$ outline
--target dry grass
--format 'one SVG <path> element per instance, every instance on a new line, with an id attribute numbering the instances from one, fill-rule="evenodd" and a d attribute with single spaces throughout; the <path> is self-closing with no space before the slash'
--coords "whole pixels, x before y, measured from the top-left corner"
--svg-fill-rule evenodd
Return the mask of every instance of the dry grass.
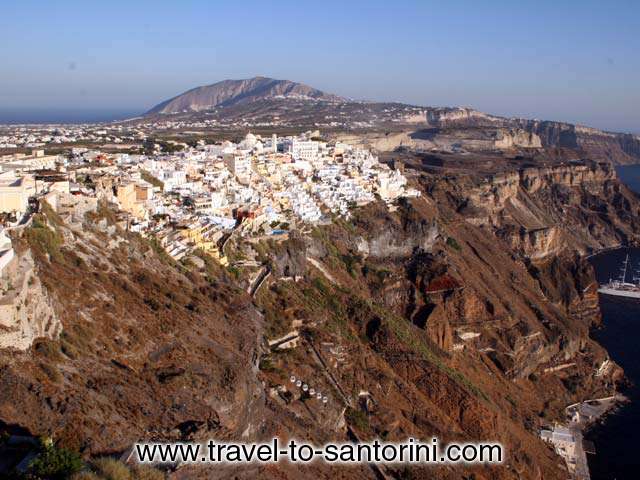
<path id="1" fill-rule="evenodd" d="M 94 473 L 89 471 L 85 471 L 74 474 L 71 478 L 70 476 L 70 480 L 101 480 L 101 478 Z"/>
<path id="2" fill-rule="evenodd" d="M 112 458 L 104 457 L 96 460 L 92 463 L 92 467 L 99 476 L 99 478 L 103 478 L 106 480 L 132 480 L 132 474 L 128 467 L 122 463 Z"/>
<path id="3" fill-rule="evenodd" d="M 44 363 L 40 363 L 40 368 L 47 376 L 52 382 L 57 383 L 62 383 L 64 378 L 56 366 L 50 364 Z"/>
<path id="4" fill-rule="evenodd" d="M 142 465 L 138 465 L 131 467 L 115 459 L 108 457 L 101 457 L 90 463 L 91 471 L 82 472 L 75 475 L 71 480 L 164 480 L 166 477 L 165 473 L 150 466 Z"/>

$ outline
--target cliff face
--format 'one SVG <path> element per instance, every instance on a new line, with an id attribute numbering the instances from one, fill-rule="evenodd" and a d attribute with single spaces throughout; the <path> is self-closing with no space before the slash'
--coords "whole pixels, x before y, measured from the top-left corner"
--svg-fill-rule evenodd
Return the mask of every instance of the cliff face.
<path id="1" fill-rule="evenodd" d="M 579 258 L 600 249 L 637 241 L 640 230 L 638 203 L 636 197 L 617 181 L 613 168 L 607 164 L 576 164 L 547 168 L 527 168 L 474 180 L 469 178 L 427 179 L 425 185 L 439 207 L 446 204 L 456 212 L 447 214 L 450 234 L 457 238 L 484 238 L 482 245 L 468 244 L 474 254 L 485 265 L 470 267 L 470 259 L 456 261 L 458 277 L 471 282 L 477 290 L 462 303 L 474 308 L 461 307 L 456 295 L 469 295 L 468 288 L 449 299 L 456 306 L 450 311 L 464 324 L 474 324 L 476 315 L 482 318 L 513 317 L 517 308 L 518 299 L 524 300 L 524 310 L 534 314 L 530 322 L 525 314 L 519 312 L 521 335 L 502 337 L 509 346 L 511 354 L 498 360 L 514 375 L 527 375 L 552 358 L 569 358 L 587 343 L 588 323 L 571 320 L 577 310 L 596 323 L 599 317 L 593 277 L 588 265 Z M 511 258 L 500 259 L 499 253 L 485 245 L 487 236 L 494 237 Z M 495 277 L 509 278 L 517 284 L 516 291 L 495 296 L 505 289 Z M 502 265 L 515 262 L 519 267 L 511 273 L 499 273 Z M 538 304 L 524 292 L 529 289 L 535 298 L 542 294 L 543 302 Z M 470 316 L 459 312 L 474 311 Z M 509 298 L 509 305 L 505 305 L 504 298 Z M 496 347 L 485 343 L 485 348 Z M 470 280 L 479 275 L 475 282 Z"/>
<path id="2" fill-rule="evenodd" d="M 202 267 L 174 264 L 151 244 L 120 230 L 108 211 L 100 209 L 71 224 L 52 215 L 45 222 L 65 240 L 47 253 L 41 244 L 24 244 L 32 251 L 42 284 L 51 298 L 63 330 L 58 339 L 39 339 L 23 354 L 0 350 L 0 422 L 54 437 L 92 454 L 124 450 L 134 441 L 200 439 L 266 440 L 274 436 L 303 439 L 319 444 L 348 438 L 397 440 L 437 436 L 443 441 L 502 441 L 509 460 L 500 466 L 446 466 L 424 469 L 395 466 L 383 469 L 390 478 L 559 478 L 566 478 L 558 457 L 537 437 L 541 422 L 562 418 L 565 405 L 606 391 L 620 376 L 619 368 L 596 376 L 607 354 L 588 337 L 589 328 L 599 317 L 593 272 L 580 254 L 637 238 L 639 205 L 636 197 L 619 184 L 610 165 L 576 163 L 547 168 L 528 168 L 486 176 L 463 174 L 433 175 L 411 171 L 412 183 L 423 192 L 420 198 L 402 201 L 392 212 L 380 202 L 356 210 L 351 221 L 342 220 L 260 244 L 229 243 L 249 259 L 256 249 L 272 273 L 251 301 L 227 272 L 205 258 Z M 368 465 L 347 469 L 318 463 L 303 467 L 291 465 L 206 468 L 186 467 L 178 472 L 184 478 L 371 478 Z M 292 374 L 328 397 L 326 405 L 310 397 L 289 381 Z M 275 341 L 284 335 L 296 340 L 286 347 Z M 239 269 L 240 281 L 256 273 Z"/>
<path id="3" fill-rule="evenodd" d="M 494 125 L 498 126 L 504 124 L 504 119 L 468 108 L 452 108 L 431 108 L 426 113 L 426 121 L 428 125 L 439 127 L 460 124 L 471 126 L 481 126 Z"/>
<path id="4" fill-rule="evenodd" d="M 267 324 L 276 312 L 292 312 L 305 332 L 303 343 L 319 349 L 333 377 L 350 399 L 360 398 L 366 405 L 366 425 L 346 421 L 361 437 L 403 438 L 410 435 L 448 439 L 498 439 L 509 447 L 511 468 L 432 469 L 412 472 L 418 477 L 454 478 L 472 474 L 494 478 L 565 478 L 565 474 L 537 437 L 541 419 L 563 419 L 563 407 L 579 399 L 607 392 L 605 384 L 620 378 L 620 369 L 614 369 L 606 381 L 595 374 L 607 354 L 589 338 L 589 327 L 600 320 L 593 272 L 581 254 L 636 238 L 640 226 L 632 217 L 638 213 L 638 200 L 620 184 L 608 164 L 576 163 L 548 168 L 528 168 L 485 177 L 469 175 L 419 175 L 423 197 L 402 203 L 393 214 L 378 204 L 359 210 L 348 226 L 339 223 L 316 230 L 307 240 L 303 255 L 312 259 L 294 289 L 276 281 L 256 299 L 267 311 Z M 314 420 L 296 407 L 298 392 L 275 374 L 267 375 L 275 390 L 290 392 L 294 399 L 275 402 L 272 407 L 277 415 L 294 410 L 299 418 L 321 422 L 327 435 L 338 411 L 334 402 L 327 412 Z M 318 373 L 300 349 L 270 357 L 274 369 L 319 381 Z M 402 472 L 389 469 L 393 476 Z"/>
<path id="5" fill-rule="evenodd" d="M 32 254 L 37 278 L 50 301 L 53 315 L 60 321 L 62 332 L 58 335 L 41 335 L 22 352 L 0 348 L 0 425 L 18 426 L 36 435 L 49 435 L 71 448 L 87 453 L 123 451 L 139 440 L 161 438 L 179 440 L 194 434 L 242 437 L 252 435 L 250 419 L 258 414 L 263 393 L 257 378 L 257 360 L 260 348 L 261 317 L 244 294 L 223 273 L 212 269 L 206 277 L 198 272 L 190 274 L 159 253 L 152 244 L 122 230 L 114 223 L 113 214 L 101 209 L 89 213 L 79 222 L 72 222 L 70 217 L 61 217 L 51 210 L 39 216 L 38 237 L 28 229 L 16 241 L 19 248 Z M 57 242 L 39 242 L 55 236 Z M 71 196 L 64 203 L 74 202 Z"/>
<path id="6" fill-rule="evenodd" d="M 490 227 L 520 254 L 533 259 L 540 259 L 571 250 L 583 255 L 599 249 L 637 241 L 638 223 L 637 218 L 638 210 L 635 195 L 617 180 L 615 170 L 609 164 L 590 162 L 542 168 L 525 168 L 518 171 L 491 176 L 474 186 L 469 187 L 468 196 L 460 200 L 462 204 L 460 209 L 467 221 L 475 225 Z"/>
<path id="7" fill-rule="evenodd" d="M 0 278 L 0 283 L 3 293 L 2 301 L 0 305 L 0 349 L 9 348 L 20 350 L 29 349 L 36 338 L 45 337 L 55 339 L 62 330 L 62 326 L 48 294 L 41 282 L 30 251 L 20 253 L 16 256 Z"/>
<path id="8" fill-rule="evenodd" d="M 510 129 L 508 130 L 501 130 L 499 133 L 499 137 L 494 144 L 497 149 L 503 149 L 507 150 L 515 147 L 528 148 L 542 148 L 542 142 L 539 136 L 533 132 L 520 129 Z"/>
<path id="9" fill-rule="evenodd" d="M 606 160 L 621 164 L 630 164 L 640 162 L 640 137 L 636 135 L 607 132 L 592 128 L 561 122 L 508 118 L 489 115 L 466 108 L 437 108 L 429 109 L 426 115 L 426 122 L 429 126 L 439 128 L 489 128 L 518 129 L 533 135 L 539 139 L 541 145 L 537 145 L 537 141 L 525 146 L 536 148 L 562 148 L 576 150 L 582 154 L 597 160 Z M 506 145 L 498 144 L 499 149 Z"/>

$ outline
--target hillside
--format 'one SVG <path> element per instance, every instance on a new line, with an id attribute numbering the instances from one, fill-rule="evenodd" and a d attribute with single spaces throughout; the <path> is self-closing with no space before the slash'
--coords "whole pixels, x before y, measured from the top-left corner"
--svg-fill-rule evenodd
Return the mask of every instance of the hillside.
<path id="1" fill-rule="evenodd" d="M 61 328 L 43 332 L 26 351 L 0 349 L 0 425 L 16 426 L 38 435 L 48 434 L 73 449 L 89 452 L 121 451 L 137 438 L 177 438 L 198 429 L 236 435 L 245 430 L 254 405 L 261 397 L 256 364 L 261 338 L 261 318 L 245 294 L 235 286 L 224 272 L 212 270 L 209 275 L 193 274 L 171 261 L 160 247 L 118 227 L 113 212 L 95 205 L 81 211 L 73 197 L 64 197 L 67 207 L 56 213 L 46 203 L 32 225 L 14 233 L 18 257 L 31 257 L 27 283 L 43 288 L 48 295 L 17 300 L 8 306 L 19 312 L 40 303 L 49 305 L 46 315 L 29 316 L 29 321 L 0 329 L 0 339 L 14 330 L 30 331 L 27 325 L 55 318 Z"/>
<path id="2" fill-rule="evenodd" d="M 445 150 L 452 151 L 525 153 L 529 155 L 536 152 L 564 156 L 610 161 L 616 164 L 640 163 L 640 136 L 631 134 L 610 132 L 564 122 L 500 117 L 468 108 L 419 106 L 396 103 L 353 101 L 295 82 L 261 77 L 243 80 L 226 80 L 212 85 L 195 88 L 155 106 L 138 122 L 164 129 L 174 123 L 177 130 L 189 127 L 190 134 L 204 127 L 203 134 L 211 133 L 211 128 L 220 134 L 233 135 L 251 129 L 266 132 L 299 131 L 320 129 L 338 134 L 355 133 L 377 137 L 371 144 L 381 151 L 391 151 L 400 147 L 417 151 Z"/>
<path id="3" fill-rule="evenodd" d="M 285 80 L 279 80 L 259 76 L 254 78 L 239 80 L 226 80 L 210 85 L 198 87 L 183 93 L 153 107 L 147 114 L 164 114 L 188 111 L 196 112 L 211 109 L 215 107 L 226 107 L 241 104 L 245 104 L 265 99 L 286 98 L 338 102 L 345 101 L 341 97 L 323 92 L 303 84 Z"/>
<path id="4" fill-rule="evenodd" d="M 617 367 L 598 377 L 596 371 L 608 355 L 588 337 L 589 326 L 600 321 L 592 271 L 581 255 L 600 248 L 638 240 L 638 200 L 617 179 L 607 164 L 578 163 L 561 167 L 516 169 L 492 175 L 459 174 L 433 175 L 412 169 L 409 176 L 424 196 L 401 203 L 393 213 L 379 202 L 356 210 L 354 218 L 256 243 L 233 241 L 227 246 L 230 257 L 262 262 L 272 273 L 253 299 L 245 292 L 253 266 L 226 270 L 207 257 L 193 256 L 180 263 L 172 262 L 155 243 L 121 229 L 125 222 L 103 204 L 81 208 L 66 196 L 56 212 L 45 204 L 35 223 L 16 234 L 19 256 L 32 258 L 33 288 L 47 292 L 32 299 L 44 305 L 62 328 L 27 328 L 24 317 L 14 328 L 43 332 L 25 351 L 0 350 L 0 426 L 48 436 L 89 456 L 123 451 L 136 441 L 206 439 L 264 440 L 273 437 L 306 439 L 318 443 L 351 438 L 399 440 L 411 436 L 448 440 L 497 440 L 507 446 L 510 461 L 497 468 L 452 466 L 409 471 L 399 466 L 384 469 L 389 478 L 566 478 L 559 458 L 537 438 L 541 422 L 563 418 L 563 406 L 588 396 L 601 394 L 622 377 Z M 367 465 L 346 470 L 319 463 L 303 467 L 288 464 L 205 469 L 195 466 L 179 469 L 176 478 L 372 478 Z M 329 397 L 326 406 L 305 395 L 289 381 L 291 374 L 306 381 Z M 290 345 L 268 344 L 288 333 L 298 339 Z M 28 302 L 19 298 L 12 307 L 22 311 Z"/>

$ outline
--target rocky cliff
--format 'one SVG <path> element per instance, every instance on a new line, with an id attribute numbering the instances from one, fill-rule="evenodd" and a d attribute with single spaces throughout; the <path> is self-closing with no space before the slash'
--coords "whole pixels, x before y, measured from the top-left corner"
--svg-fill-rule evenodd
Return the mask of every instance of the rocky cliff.
<path id="1" fill-rule="evenodd" d="M 18 254 L 3 272 L 0 278 L 0 284 L 3 292 L 0 304 L 0 349 L 7 348 L 19 350 L 25 350 L 31 347 L 35 339 L 42 337 L 56 339 L 62 330 L 62 326 L 48 294 L 41 282 L 31 252 L 27 250 Z"/>
<path id="2" fill-rule="evenodd" d="M 471 127 L 513 129 L 524 131 L 540 139 L 539 147 L 550 148 L 562 148 L 576 150 L 592 159 L 607 160 L 621 164 L 630 164 L 640 162 L 640 137 L 632 134 L 606 132 L 601 130 L 562 122 L 507 118 L 490 115 L 467 108 L 437 108 L 428 110 L 426 114 L 426 123 L 430 126 L 438 128 L 467 128 Z M 537 147 L 537 142 L 532 142 L 529 147 Z"/>
<path id="3" fill-rule="evenodd" d="M 78 222 L 50 211 L 42 221 L 61 242 L 33 242 L 34 236 L 24 236 L 22 249 L 31 251 L 42 282 L 63 328 L 59 337 L 37 339 L 26 352 L 0 350 L 0 423 L 48 436 L 91 455 L 120 452 L 137 440 L 240 439 L 298 438 L 321 444 L 331 440 L 437 438 L 446 441 L 498 440 L 507 447 L 508 460 L 500 466 L 385 467 L 381 473 L 389 478 L 567 478 L 560 459 L 537 437 L 541 422 L 562 419 L 564 406 L 589 396 L 603 394 L 622 374 L 615 366 L 604 377 L 595 374 L 608 356 L 587 334 L 599 317 L 593 273 L 582 254 L 638 238 L 638 199 L 620 184 L 609 164 L 569 163 L 552 167 L 530 167 L 486 175 L 464 173 L 437 175 L 414 171 L 408 173 L 422 197 L 401 202 L 394 210 L 379 202 L 355 210 L 353 218 L 254 243 L 232 242 L 230 256 L 259 259 L 271 273 L 252 301 L 237 285 L 255 274 L 255 267 L 236 267 L 232 276 L 206 256 L 176 265 L 154 243 L 122 230 L 113 212 L 101 206 Z M 372 478 L 378 474 L 365 465 L 348 469 L 317 463 L 306 466 L 287 464 L 267 466 L 184 467 L 175 478 Z M 293 375 L 328 398 L 324 404 L 290 382 Z"/>
<path id="4" fill-rule="evenodd" d="M 261 317 L 243 291 L 239 290 L 223 272 L 210 270 L 208 274 L 190 273 L 173 262 L 155 244 L 122 230 L 109 210 L 100 208 L 76 223 L 50 209 L 38 215 L 39 226 L 27 228 L 23 235 L 15 240 L 21 250 L 31 252 L 35 265 L 34 274 L 49 298 L 54 318 L 58 318 L 63 331 L 58 335 L 41 335 L 23 352 L 0 348 L 0 426 L 17 427 L 37 435 L 49 435 L 67 446 L 87 453 L 123 451 L 137 440 L 159 438 L 179 440 L 195 433 L 243 438 L 254 434 L 250 420 L 259 413 L 264 395 L 257 377 L 257 361 L 261 346 Z"/>
<path id="5" fill-rule="evenodd" d="M 392 214 L 379 204 L 359 210 L 352 221 L 315 229 L 304 244 L 275 247 L 278 252 L 298 249 L 298 255 L 278 256 L 276 271 L 284 272 L 292 261 L 299 275 L 294 286 L 289 278 L 276 279 L 256 297 L 268 323 L 279 322 L 280 335 L 290 327 L 302 332 L 302 346 L 265 356 L 270 367 L 265 372 L 273 392 L 271 408 L 277 417 L 292 411 L 297 421 L 321 425 L 325 436 L 309 429 L 307 435 L 316 442 L 339 433 L 334 426 L 341 406 L 364 412 L 364 419 L 346 418 L 347 424 L 363 438 L 383 437 L 398 439 L 411 435 L 463 439 L 497 438 L 509 447 L 511 464 L 508 468 L 432 469 L 411 471 L 415 478 L 453 478 L 472 474 L 482 478 L 566 478 L 562 468 L 536 436 L 542 420 L 563 419 L 562 407 L 584 397 L 606 393 L 606 384 L 621 379 L 621 370 L 614 368 L 604 380 L 595 373 L 608 356 L 589 336 L 589 328 L 600 320 L 593 273 L 582 254 L 636 239 L 640 226 L 633 218 L 638 212 L 637 198 L 619 183 L 609 164 L 575 163 L 546 168 L 525 168 L 490 176 L 421 174 L 416 178 L 424 197 L 402 203 Z M 311 379 L 323 390 L 333 388 L 323 377 L 326 372 L 351 404 L 336 391 L 329 406 L 320 413 L 310 403 L 310 413 L 299 409 L 300 392 L 287 383 L 287 375 Z M 401 469 L 388 469 L 387 474 L 400 478 L 407 473 Z M 318 370 L 314 350 L 327 366 Z M 298 428 L 294 423 L 280 426 L 280 432 Z"/>
<path id="6" fill-rule="evenodd" d="M 634 194 L 618 182 L 614 168 L 607 163 L 587 162 L 574 162 L 570 164 L 539 168 L 523 168 L 519 170 L 486 177 L 474 187 L 469 187 L 468 196 L 461 201 L 460 211 L 467 221 L 476 225 L 490 227 L 519 253 L 530 258 L 540 259 L 570 250 L 582 255 L 604 248 L 638 241 L 637 203 Z"/>

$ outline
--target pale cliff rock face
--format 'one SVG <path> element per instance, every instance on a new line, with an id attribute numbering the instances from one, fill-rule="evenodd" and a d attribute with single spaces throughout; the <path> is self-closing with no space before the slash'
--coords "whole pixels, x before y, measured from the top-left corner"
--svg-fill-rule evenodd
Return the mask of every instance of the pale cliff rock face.
<path id="1" fill-rule="evenodd" d="M 363 135 L 341 134 L 336 136 L 339 140 L 350 144 L 383 152 L 393 151 L 399 149 L 405 149 L 419 152 L 432 150 L 451 151 L 461 148 L 468 151 L 492 151 L 498 149 L 496 145 L 498 132 L 474 130 L 459 130 L 443 132 L 428 129 L 408 132 L 391 133 L 381 132 Z M 504 146 L 508 144 L 514 147 L 521 142 L 523 147 L 530 141 L 523 138 L 516 140 L 505 140 Z"/>
<path id="2" fill-rule="evenodd" d="M 542 148 L 542 143 L 540 137 L 534 133 L 519 129 L 513 130 L 500 130 L 501 137 L 495 141 L 495 147 L 499 149 L 510 149 L 515 147 L 532 148 Z"/>
<path id="3" fill-rule="evenodd" d="M 602 192 L 605 182 L 616 178 L 615 170 L 608 166 L 573 165 L 542 168 L 527 168 L 517 171 L 512 171 L 491 176 L 470 192 L 469 198 L 475 206 L 487 208 L 492 215 L 499 210 L 505 208 L 507 202 L 516 198 L 520 192 L 524 191 L 528 194 L 534 194 L 543 188 L 547 188 L 552 186 L 581 187 L 594 194 Z"/>
<path id="4" fill-rule="evenodd" d="M 358 250 L 366 256 L 381 258 L 392 258 L 405 257 L 411 254 L 414 250 L 419 249 L 430 251 L 432 247 L 439 237 L 439 230 L 436 223 L 430 223 L 428 224 L 420 224 L 404 234 L 400 234 L 396 231 L 389 230 L 378 232 L 370 238 L 360 238 L 357 246 Z"/>
<path id="5" fill-rule="evenodd" d="M 54 302 L 40 279 L 40 272 L 31 250 L 21 249 L 3 272 L 0 278 L 1 295 L 0 300 L 0 348 L 10 348 L 18 350 L 28 350 L 37 338 L 57 339 L 62 330 L 62 324 L 56 310 Z M 97 199 L 75 196 L 54 191 L 45 196 L 44 201 L 54 210 L 64 210 L 68 215 L 69 224 L 76 231 L 82 232 L 82 223 L 87 213 L 96 211 Z M 25 230 L 32 227 L 28 224 L 12 230 L 12 235 L 18 244 L 24 236 Z M 61 234 L 72 243 L 74 238 L 69 229 Z"/>
<path id="6" fill-rule="evenodd" d="M 40 337 L 57 338 L 62 329 L 61 323 L 52 305 L 51 299 L 42 284 L 37 274 L 35 265 L 31 255 L 28 251 L 16 256 L 8 266 L 0 279 L 3 295 L 0 301 L 0 348 L 10 348 L 18 350 L 25 350 L 29 348 L 35 339 Z"/>
<path id="7" fill-rule="evenodd" d="M 409 131 L 395 132 L 381 131 L 368 133 L 363 135 L 345 134 L 335 135 L 339 140 L 384 152 L 399 149 L 413 150 L 417 152 L 434 150 L 453 151 L 486 152 L 500 150 L 535 149 L 547 150 L 553 155 L 557 154 L 556 150 L 560 149 L 572 152 L 571 158 L 586 158 L 596 161 L 610 161 L 615 164 L 631 164 L 640 162 L 640 135 L 607 132 L 596 129 L 561 122 L 506 118 L 490 115 L 467 108 L 426 108 L 424 127 Z M 416 118 L 405 120 L 405 125 L 413 124 L 417 127 Z"/>
<path id="8" fill-rule="evenodd" d="M 427 114 L 426 112 L 423 112 L 414 114 L 410 115 L 408 115 L 402 120 L 406 123 L 411 124 L 424 124 L 426 120 L 426 116 Z"/>
<path id="9" fill-rule="evenodd" d="M 397 132 L 399 133 L 379 134 L 376 133 L 363 135 L 349 134 L 340 134 L 336 136 L 337 140 L 352 145 L 360 147 L 373 149 L 381 152 L 392 151 L 401 148 L 405 148 L 417 150 L 425 150 L 435 147 L 434 143 L 430 141 L 421 139 L 416 139 L 412 137 L 410 132 Z"/>
<path id="10" fill-rule="evenodd" d="M 616 236 L 615 228 L 605 234 L 606 229 L 594 215 L 593 224 L 588 226 L 592 234 L 590 238 L 579 233 L 584 230 L 584 225 L 569 234 L 563 226 L 562 210 L 578 212 L 583 201 L 591 201 L 591 197 L 605 197 L 611 193 L 606 189 L 616 178 L 615 170 L 608 165 L 584 165 L 569 165 L 545 168 L 529 168 L 490 177 L 469 192 L 467 221 L 476 226 L 486 225 L 495 228 L 518 251 L 529 258 L 539 260 L 559 253 L 570 243 L 584 254 L 591 248 L 601 248 L 610 244 L 617 244 L 621 240 Z M 553 209 L 545 203 L 550 201 L 558 202 L 558 209 Z M 594 243 L 594 237 L 602 237 L 602 244 Z M 566 225 L 572 220 L 567 217 Z"/>
<path id="11" fill-rule="evenodd" d="M 516 131 L 520 130 L 536 136 L 540 141 L 540 147 L 536 147 L 538 141 L 532 140 L 530 148 L 553 148 L 557 147 L 577 150 L 593 159 L 602 160 L 608 160 L 618 164 L 625 164 L 638 163 L 640 159 L 640 136 L 631 134 L 608 132 L 593 128 L 556 121 L 545 121 L 515 118 L 508 118 L 490 115 L 467 108 L 432 108 L 427 111 L 427 122 L 430 126 L 440 128 L 466 128 L 470 127 L 503 128 Z M 510 148 L 517 146 L 518 140 L 511 146 L 508 139 L 503 142 L 499 140 L 498 148 Z M 528 146 L 525 141 L 523 146 Z"/>
<path id="12" fill-rule="evenodd" d="M 552 255 L 556 255 L 564 251 L 567 246 L 568 239 L 563 234 L 562 230 L 555 226 L 547 228 L 541 228 L 536 230 L 528 231 L 522 230 L 515 232 L 508 238 L 515 251 L 519 250 L 531 260 L 540 260 Z"/>
<path id="13" fill-rule="evenodd" d="M 468 108 L 431 108 L 427 113 L 427 124 L 434 126 L 446 126 L 461 123 L 469 125 L 479 124 L 483 125 L 492 124 L 501 124 L 504 119 Z"/>
<path id="14" fill-rule="evenodd" d="M 534 193 L 543 186 L 549 186 L 553 184 L 562 185 L 570 187 L 583 187 L 592 193 L 602 193 L 604 186 L 607 181 L 615 180 L 617 177 L 614 169 L 604 163 L 597 165 L 581 165 L 563 166 L 548 168 L 531 168 L 522 170 L 520 176 L 524 188 L 530 193 Z"/>

